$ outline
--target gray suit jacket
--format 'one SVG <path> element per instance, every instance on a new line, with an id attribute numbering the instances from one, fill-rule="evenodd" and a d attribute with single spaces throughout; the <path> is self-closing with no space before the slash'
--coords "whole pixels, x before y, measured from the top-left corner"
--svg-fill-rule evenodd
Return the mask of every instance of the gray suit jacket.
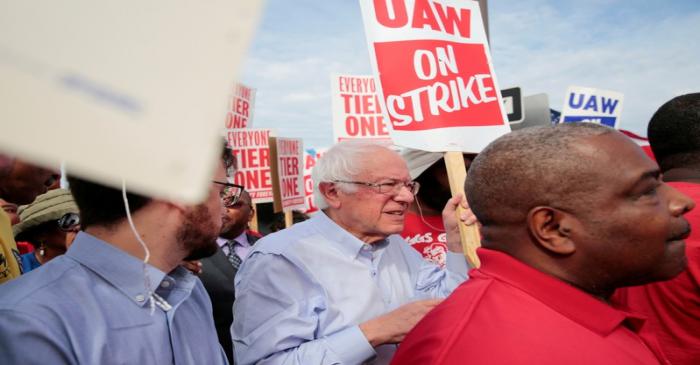
<path id="1" fill-rule="evenodd" d="M 234 364 L 232 342 L 230 330 L 233 320 L 233 313 L 232 308 L 235 298 L 234 279 L 236 272 L 223 251 L 219 248 L 215 254 L 210 257 L 202 259 L 202 273 L 199 277 L 203 283 L 206 290 L 210 297 L 212 304 L 215 325 L 219 341 L 227 356 L 230 364 Z M 247 233 L 246 235 L 249 242 L 253 245 L 259 238 Z"/>

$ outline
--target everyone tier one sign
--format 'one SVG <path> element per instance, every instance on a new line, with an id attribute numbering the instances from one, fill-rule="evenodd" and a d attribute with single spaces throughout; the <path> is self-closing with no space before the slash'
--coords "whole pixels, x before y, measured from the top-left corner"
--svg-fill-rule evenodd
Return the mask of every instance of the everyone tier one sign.
<path id="1" fill-rule="evenodd" d="M 510 131 L 493 69 L 480 13 L 477 2 L 458 0 L 431 1 L 427 0 L 360 0 L 373 69 L 380 82 L 378 88 L 384 102 L 393 141 L 398 145 L 436 152 L 447 151 L 478 152 L 494 139 Z"/>

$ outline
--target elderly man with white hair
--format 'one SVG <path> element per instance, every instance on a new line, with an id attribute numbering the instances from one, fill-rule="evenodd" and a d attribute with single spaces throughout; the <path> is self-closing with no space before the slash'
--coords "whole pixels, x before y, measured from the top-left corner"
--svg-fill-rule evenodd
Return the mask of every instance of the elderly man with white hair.
<path id="1" fill-rule="evenodd" d="M 405 214 L 420 186 L 410 178 L 406 164 L 397 153 L 386 147 L 368 142 L 347 141 L 339 143 L 327 151 L 314 168 L 315 200 L 321 210 L 309 220 L 261 239 L 242 267 L 235 279 L 236 295 L 232 333 L 236 363 L 240 365 L 253 364 L 387 364 L 407 332 L 431 309 L 467 278 L 467 265 L 461 250 L 454 211 L 459 203 L 467 205 L 461 197 L 455 197 L 448 202 L 443 215 L 448 232 L 448 254 L 446 271 L 425 260 L 398 235 L 403 229 Z"/>

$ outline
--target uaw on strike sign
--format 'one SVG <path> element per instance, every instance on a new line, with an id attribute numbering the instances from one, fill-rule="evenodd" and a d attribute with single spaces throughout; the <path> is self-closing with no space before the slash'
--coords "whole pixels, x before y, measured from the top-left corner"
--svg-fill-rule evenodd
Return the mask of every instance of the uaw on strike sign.
<path id="1" fill-rule="evenodd" d="M 385 123 L 381 103 L 377 91 L 377 86 L 372 75 L 331 75 L 332 104 L 333 126 L 334 141 L 338 142 L 347 139 L 361 138 L 384 142 L 391 144 L 388 129 Z"/>
<path id="2" fill-rule="evenodd" d="M 510 131 L 489 54 L 486 38 L 477 2 L 458 0 L 408 0 L 404 1 L 386 0 L 360 0 L 367 39 L 374 71 L 380 81 L 379 89 L 384 101 L 391 131 L 391 137 L 395 144 L 430 151 L 450 151 L 479 152 L 491 141 Z"/>

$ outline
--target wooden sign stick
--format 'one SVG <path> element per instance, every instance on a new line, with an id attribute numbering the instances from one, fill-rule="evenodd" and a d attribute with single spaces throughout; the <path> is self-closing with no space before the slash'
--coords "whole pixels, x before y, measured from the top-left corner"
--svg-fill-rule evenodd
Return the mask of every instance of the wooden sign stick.
<path id="1" fill-rule="evenodd" d="M 285 228 L 288 228 L 292 226 L 293 224 L 293 211 L 289 210 L 291 211 L 286 211 L 284 212 Z"/>
<path id="2" fill-rule="evenodd" d="M 471 267 L 476 268 L 480 267 L 480 261 L 476 253 L 476 249 L 480 246 L 480 237 L 477 224 L 469 226 L 465 225 L 459 218 L 464 209 L 459 205 L 457 211 L 457 215 L 460 237 L 465 256 Z M 453 196 L 460 193 L 464 195 L 464 184 L 467 178 L 467 174 L 462 152 L 446 152 L 444 156 L 450 188 Z"/>
<path id="3" fill-rule="evenodd" d="M 251 204 L 254 211 L 254 215 L 249 224 L 250 231 L 251 230 L 255 232 L 259 232 L 258 225 L 258 215 L 257 210 L 256 203 L 251 203 Z"/>

